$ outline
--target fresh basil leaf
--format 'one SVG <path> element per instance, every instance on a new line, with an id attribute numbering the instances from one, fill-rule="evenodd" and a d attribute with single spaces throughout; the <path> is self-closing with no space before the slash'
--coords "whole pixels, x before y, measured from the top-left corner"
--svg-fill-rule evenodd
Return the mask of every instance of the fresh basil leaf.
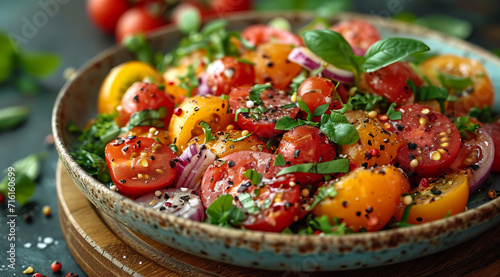
<path id="1" fill-rule="evenodd" d="M 361 72 L 373 72 L 388 65 L 398 61 L 413 53 L 429 51 L 431 49 L 426 44 L 418 40 L 406 38 L 387 38 L 376 42 L 366 51 L 364 58 L 365 58 L 360 68 Z"/>
<path id="2" fill-rule="evenodd" d="M 307 163 L 295 165 L 290 166 L 285 168 L 278 173 L 277 176 L 283 175 L 289 173 L 302 172 L 309 173 L 324 174 L 343 173 L 347 173 L 349 170 L 349 163 L 348 159 L 337 159 L 326 162 L 320 163 Z"/>
<path id="3" fill-rule="evenodd" d="M 460 92 L 461 91 L 466 88 L 474 86 L 473 85 L 472 79 L 465 77 L 452 75 L 441 72 L 438 72 L 437 76 L 440 82 L 444 87 L 448 88 L 452 88 Z"/>
<path id="4" fill-rule="evenodd" d="M 300 124 L 289 116 L 285 116 L 281 118 L 276 122 L 275 127 L 276 130 L 289 130 L 294 128 L 298 126 L 300 126 Z"/>
<path id="5" fill-rule="evenodd" d="M 18 126 L 25 121 L 29 113 L 29 109 L 26 107 L 19 106 L 17 107 L 9 107 L 0 109 L 0 131 L 4 131 L 12 129 Z"/>
<path id="6" fill-rule="evenodd" d="M 352 59 L 353 51 L 351 47 L 341 34 L 330 30 L 311 30 L 303 33 L 302 35 L 305 45 L 314 53 L 326 62 L 331 64 L 338 68 L 350 71 L 356 71 L 356 67 Z"/>
<path id="7" fill-rule="evenodd" d="M 203 143 L 206 143 L 210 141 L 217 139 L 213 136 L 211 127 L 207 122 L 203 121 L 202 120 L 199 124 L 202 128 L 204 132 L 205 136 L 205 142 Z"/>
<path id="8" fill-rule="evenodd" d="M 466 131 L 473 133 L 474 133 L 480 128 L 479 124 L 472 123 L 468 117 L 464 116 L 460 116 L 460 117 L 453 121 L 461 135 L 463 139 L 467 138 L 467 134 Z"/>
<path id="9" fill-rule="evenodd" d="M 179 11 L 180 15 L 177 21 L 177 26 L 180 32 L 185 33 L 183 34 L 188 34 L 197 32 L 201 24 L 201 16 L 198 8 L 196 8 L 193 6 L 185 6 L 187 7 Z"/>
<path id="10" fill-rule="evenodd" d="M 277 155 L 273 164 L 273 166 L 286 166 L 286 162 L 283 155 L 281 153 L 277 153 L 279 154 Z"/>
<path id="11" fill-rule="evenodd" d="M 387 112 L 387 116 L 388 116 L 390 120 L 400 120 L 402 117 L 402 113 L 400 111 L 396 111 L 395 109 L 396 103 L 392 103 L 389 107 L 389 108 Z"/>
<path id="12" fill-rule="evenodd" d="M 252 133 L 248 133 L 248 134 L 235 139 L 226 138 L 228 139 L 226 139 L 227 141 L 236 142 L 242 141 L 244 140 L 253 134 L 253 131 Z"/>
<path id="13" fill-rule="evenodd" d="M 61 60 L 60 56 L 53 54 L 49 53 L 33 52 L 29 52 L 27 53 L 21 53 L 19 59 L 20 57 L 20 66 L 29 74 L 38 77 L 42 77 L 48 75 L 52 73 L 57 69 L 60 64 Z"/>
<path id="14" fill-rule="evenodd" d="M 142 34 L 135 34 L 137 35 L 128 36 L 124 39 L 123 43 L 128 50 L 134 54 L 137 60 L 156 66 L 155 54 L 152 48 L 146 40 L 145 36 Z"/>
<path id="15" fill-rule="evenodd" d="M 289 103 L 291 104 L 286 104 L 280 107 L 282 109 L 286 109 L 293 108 L 297 107 L 297 104 L 295 103 Z"/>
<path id="16" fill-rule="evenodd" d="M 307 113 L 307 117 L 306 119 L 307 121 L 311 121 L 312 120 L 312 116 L 311 112 L 309 108 L 305 102 L 301 100 L 298 100 L 297 102 L 301 110 Z"/>
<path id="17" fill-rule="evenodd" d="M 181 82 L 179 86 L 187 91 L 187 97 L 191 97 L 192 90 L 198 87 L 199 85 L 199 81 L 197 76 L 193 65 L 192 64 L 188 66 L 188 71 L 186 75 L 181 76 L 177 77 L 179 78 Z"/>
<path id="18" fill-rule="evenodd" d="M 334 223 L 333 225 L 327 215 L 323 215 L 320 217 L 309 217 L 306 224 L 314 230 L 318 230 L 327 235 L 343 235 L 353 233 L 354 231 L 347 227 L 346 223 L 340 223 L 337 218 L 333 218 Z"/>
<path id="19" fill-rule="evenodd" d="M 252 183 L 253 185 L 258 186 L 262 183 L 263 175 L 255 170 L 253 169 L 249 169 L 245 171 L 244 176 L 249 179 Z"/>
<path id="20" fill-rule="evenodd" d="M 427 86 L 423 86 L 419 88 L 417 88 L 411 79 L 407 79 L 407 83 L 418 101 L 422 101 L 435 100 L 439 102 L 441 111 L 443 113 L 445 113 L 445 101 L 447 101 L 449 96 L 448 90 L 443 87 L 439 87 L 431 85 Z"/>
<path id="21" fill-rule="evenodd" d="M 324 114 L 321 118 L 320 126 L 320 130 L 327 135 L 330 140 L 338 144 L 343 145 L 348 145 L 357 142 L 359 139 L 359 135 L 355 127 L 349 122 L 345 116 L 334 111 L 332 111 L 331 115 Z"/>
<path id="22" fill-rule="evenodd" d="M 318 189 L 317 193 L 314 196 L 314 200 L 310 207 L 310 210 L 314 209 L 315 206 L 328 197 L 330 199 L 335 197 L 336 195 L 337 197 L 337 192 L 332 184 L 328 184 L 330 185 L 324 185 Z"/>
<path id="23" fill-rule="evenodd" d="M 471 23 L 465 20 L 458 18 L 446 15 L 434 14 L 419 18 L 415 22 L 416 24 L 430 28 L 462 39 L 467 39 L 472 33 L 473 29 Z"/>
<path id="24" fill-rule="evenodd" d="M 255 201 L 254 201 L 252 196 L 247 192 L 239 193 L 237 197 L 238 199 L 242 205 L 244 210 L 249 214 L 251 214 L 255 215 L 259 213 L 260 212 L 258 207 L 257 206 Z"/>
<path id="25" fill-rule="evenodd" d="M 315 117 L 323 115 L 328 109 L 329 108 L 329 104 L 327 103 L 322 105 L 321 105 L 316 108 L 313 113 L 312 116 Z"/>
<path id="26" fill-rule="evenodd" d="M 164 120 L 167 116 L 167 111 L 165 107 L 161 107 L 156 110 L 151 109 L 147 110 L 144 110 L 133 113 L 130 117 L 129 121 L 123 129 L 124 133 L 129 131 L 135 127 L 140 126 L 148 126 L 160 128 L 164 128 L 165 124 Z"/>
<path id="27" fill-rule="evenodd" d="M 243 210 L 233 205 L 233 197 L 230 195 L 221 195 L 206 209 L 207 219 L 206 221 L 211 224 L 226 227 L 235 227 L 240 226 L 242 222 L 245 218 L 245 215 Z"/>
<path id="28" fill-rule="evenodd" d="M 257 197 L 260 195 L 260 189 L 254 189 L 253 192 L 256 198 Z"/>

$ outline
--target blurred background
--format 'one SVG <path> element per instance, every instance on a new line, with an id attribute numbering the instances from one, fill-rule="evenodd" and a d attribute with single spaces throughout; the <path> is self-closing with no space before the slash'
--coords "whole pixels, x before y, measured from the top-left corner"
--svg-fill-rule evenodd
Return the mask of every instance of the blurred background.
<path id="1" fill-rule="evenodd" d="M 365 1 L 333 0 L 198 0 L 180 1 L 172 0 L 87 0 L 56 0 L 18 1 L 0 0 L 0 170 L 6 169 L 16 161 L 28 157 L 24 162 L 31 170 L 30 176 L 23 179 L 24 191 L 19 191 L 21 205 L 17 205 L 16 271 L 8 271 L 6 265 L 7 233 L 5 200 L 2 196 L 5 192 L 5 178 L 0 184 L 1 219 L 0 226 L 0 276 L 22 275 L 22 271 L 30 265 L 44 275 L 49 275 L 51 262 L 58 260 L 62 262 L 64 275 L 71 271 L 84 276 L 83 272 L 71 257 L 61 233 L 57 213 L 55 185 L 55 171 L 58 155 L 52 145 L 50 122 L 52 106 L 59 90 L 70 75 L 78 68 L 101 51 L 118 43 L 125 35 L 137 32 L 147 32 L 168 24 L 185 24 L 187 18 L 193 20 L 222 17 L 229 13 L 250 10 L 266 11 L 281 10 L 307 10 L 316 13 L 318 17 L 328 17 L 340 12 L 355 12 L 376 15 L 389 19 L 398 20 L 426 26 L 472 42 L 500 55 L 500 6 L 496 0 L 403 0 Z M 48 217 L 41 211 L 44 206 L 52 207 L 52 216 Z"/>

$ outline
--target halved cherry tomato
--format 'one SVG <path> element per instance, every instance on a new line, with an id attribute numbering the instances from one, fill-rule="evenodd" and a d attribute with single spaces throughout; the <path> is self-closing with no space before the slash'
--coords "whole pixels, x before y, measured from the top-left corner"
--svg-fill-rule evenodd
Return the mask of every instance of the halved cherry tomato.
<path id="1" fill-rule="evenodd" d="M 255 78 L 255 74 L 253 65 L 238 61 L 235 57 L 227 56 L 221 59 L 213 61 L 207 68 L 206 75 L 207 84 L 216 95 L 229 94 L 234 87 L 245 85 L 253 85 Z"/>
<path id="2" fill-rule="evenodd" d="M 332 181 L 323 186 L 333 186 L 337 192 L 337 196 L 330 198 L 325 198 L 313 209 L 312 213 L 316 216 L 326 215 L 333 220 L 334 216 L 341 222 L 345 222 L 347 226 L 356 232 L 363 228 L 369 231 L 374 231 L 379 230 L 386 225 L 394 214 L 401 200 L 401 195 L 408 187 L 406 177 L 396 168 L 392 166 L 385 166 L 375 169 L 365 169 L 359 168 L 342 177 L 337 181 Z"/>
<path id="3" fill-rule="evenodd" d="M 402 118 L 399 123 L 403 128 L 399 133 L 404 139 L 406 145 L 400 148 L 396 160 L 404 170 L 412 175 L 427 176 L 434 176 L 443 172 L 455 160 L 459 153 L 462 143 L 460 135 L 458 130 L 454 123 L 446 116 L 428 107 L 417 104 L 412 105 L 401 106 Z"/>
<path id="4" fill-rule="evenodd" d="M 275 129 L 276 122 L 281 118 L 285 116 L 289 116 L 295 118 L 299 112 L 299 108 L 295 106 L 290 108 L 279 108 L 285 105 L 292 103 L 289 96 L 288 96 L 282 91 L 277 91 L 273 89 L 266 89 L 261 94 L 262 106 L 263 112 L 238 113 L 237 123 L 239 127 L 253 133 L 260 138 L 270 138 L 275 135 L 283 133 L 285 131 Z M 242 86 L 233 89 L 229 96 L 229 101 L 231 109 L 234 113 L 241 108 L 247 108 L 247 103 L 250 99 L 249 97 L 252 86 Z M 256 108 L 257 106 L 252 107 Z"/>
<path id="5" fill-rule="evenodd" d="M 286 161 L 287 165 L 294 165 L 306 163 L 314 163 L 331 161 L 335 158 L 336 154 L 333 144 L 326 135 L 321 132 L 318 128 L 308 125 L 303 125 L 286 132 L 283 136 L 276 153 L 281 153 Z M 295 173 L 297 182 L 308 183 L 321 180 L 323 178 L 323 174 L 307 173 Z"/>
<path id="6" fill-rule="evenodd" d="M 203 134 L 204 132 L 199 123 L 203 121 L 207 122 L 211 127 L 212 131 L 224 130 L 226 126 L 234 122 L 234 115 L 228 112 L 228 100 L 224 100 L 216 96 L 207 95 L 190 97 L 175 109 L 179 112 L 173 115 L 168 128 L 168 134 L 170 141 L 176 145 L 179 150 L 178 155 L 187 147 L 189 140 L 193 137 Z"/>
<path id="7" fill-rule="evenodd" d="M 450 89 L 451 93 L 458 97 L 458 101 L 450 102 L 446 110 L 461 113 L 467 113 L 473 107 L 477 107 L 492 106 L 495 94 L 492 83 L 485 69 L 479 61 L 469 58 L 451 55 L 437 55 L 426 60 L 419 65 L 424 73 L 434 85 L 441 85 L 438 77 L 439 73 L 443 73 L 459 77 L 470 78 L 473 84 L 472 87 L 466 88 L 462 91 L 457 91 Z"/>
<path id="8" fill-rule="evenodd" d="M 167 94 L 163 91 L 159 89 L 158 85 L 153 83 L 144 83 L 136 82 L 127 91 L 123 97 L 119 112 L 121 125 L 125 125 L 129 120 L 131 115 L 136 112 L 151 109 L 156 110 L 162 107 L 166 108 L 166 116 L 164 119 L 164 127 L 168 127 L 168 125 L 172 116 L 174 108 L 174 100 L 173 96 Z"/>
<path id="9" fill-rule="evenodd" d="M 320 77 L 314 76 L 306 79 L 300 86 L 297 92 L 297 99 L 304 101 L 307 105 L 312 114 L 320 105 L 329 104 L 329 107 L 325 113 L 326 114 L 330 114 L 332 109 L 339 109 L 342 107 L 342 103 L 337 99 L 333 99 L 336 94 L 334 91 L 335 85 L 331 80 Z M 320 121 L 320 116 L 318 116 L 313 118 L 313 121 L 318 122 Z M 301 116 L 307 116 L 304 111 L 301 111 Z"/>
<path id="10" fill-rule="evenodd" d="M 256 214 L 250 214 L 242 225 L 247 229 L 275 232 L 280 232 L 294 222 L 295 218 L 298 214 L 299 208 L 300 191 L 298 186 L 290 186 L 289 183 L 294 180 L 293 175 L 286 175 L 276 178 L 276 174 L 284 168 L 272 165 L 276 156 L 269 153 L 250 151 L 239 151 L 231 154 L 223 158 L 224 164 L 218 164 L 210 166 L 204 175 L 200 191 L 203 204 L 207 207 L 222 194 L 230 194 L 235 197 L 244 192 L 248 192 L 257 204 L 260 211 Z M 263 175 L 263 182 L 259 188 L 243 175 L 249 169 L 253 169 Z M 241 206 L 240 201 L 235 201 L 237 205 Z"/>
<path id="11" fill-rule="evenodd" d="M 302 69 L 301 66 L 288 60 L 288 56 L 294 47 L 285 44 L 269 43 L 263 44 L 257 47 L 256 51 L 248 54 L 247 58 L 255 63 L 255 82 L 261 84 L 271 82 L 274 88 L 285 90 L 293 79 L 299 74 Z"/>
<path id="12" fill-rule="evenodd" d="M 457 214 L 464 211 L 468 200 L 469 192 L 468 179 L 466 174 L 463 170 L 462 172 L 446 175 L 436 178 L 430 179 L 429 186 L 424 188 L 420 186 L 409 193 L 414 196 L 414 201 L 410 211 L 409 216 L 406 222 L 412 224 L 418 224 L 432 221 L 444 218 L 448 216 Z M 400 207 L 395 217 L 400 221 L 405 207 Z"/>
<path id="13" fill-rule="evenodd" d="M 406 83 L 408 79 L 411 79 L 418 88 L 424 83 L 411 67 L 407 61 L 406 63 L 400 62 L 396 62 L 374 72 L 361 74 L 358 87 L 372 93 L 377 94 L 386 98 L 391 102 L 399 104 L 411 104 L 413 101 L 413 93 Z"/>
<path id="14" fill-rule="evenodd" d="M 145 137 L 159 140 L 165 145 L 170 145 L 171 142 L 169 141 L 168 136 L 167 130 L 162 128 L 153 128 L 146 126 L 137 126 L 132 129 L 123 136 L 128 137 L 133 137 L 131 136 L 141 137 Z"/>
<path id="15" fill-rule="evenodd" d="M 177 157 L 170 148 L 150 138 L 140 137 L 126 137 L 117 139 L 106 145 L 105 152 L 106 159 L 113 183 L 117 186 L 120 193 L 132 198 L 164 188 L 172 183 L 176 176 L 177 172 L 177 163 L 173 160 Z"/>
<path id="16" fill-rule="evenodd" d="M 349 20 L 347 21 L 342 21 L 332 26 L 331 30 L 335 31 L 341 34 L 351 46 L 353 49 L 355 54 L 359 55 L 363 55 L 370 46 L 381 39 L 380 34 L 375 26 L 365 21 L 357 20 Z"/>
<path id="17" fill-rule="evenodd" d="M 282 44 L 297 46 L 303 46 L 302 40 L 299 36 L 292 33 L 291 32 L 266 25 L 252 25 L 243 30 L 241 36 L 245 39 L 252 44 L 256 46 L 273 41 Z"/>
<path id="18" fill-rule="evenodd" d="M 163 84 L 163 77 L 158 71 L 149 64 L 138 61 L 129 61 L 115 67 L 109 72 L 100 88 L 97 106 L 98 113 L 103 113 L 110 114 L 116 112 L 116 108 L 120 105 L 123 96 L 130 86 L 134 83 L 143 81 L 145 78 L 150 77 L 159 84 Z"/>
<path id="19" fill-rule="evenodd" d="M 235 152 L 242 151 L 248 151 L 269 152 L 266 146 L 266 144 L 255 136 L 251 135 L 244 136 L 242 130 L 228 130 L 224 131 L 219 131 L 214 133 L 215 139 L 205 143 L 205 135 L 203 134 L 195 137 L 190 140 L 187 144 L 197 143 L 200 145 L 204 144 L 208 148 L 214 153 L 221 158 Z"/>
<path id="20" fill-rule="evenodd" d="M 398 149 L 403 145 L 403 141 L 394 134 L 385 130 L 382 123 L 376 118 L 369 118 L 365 111 L 350 111 L 345 113 L 345 115 L 349 122 L 353 124 L 356 128 L 360 137 L 360 140 L 354 144 L 342 146 L 342 153 L 347 154 L 348 158 L 365 167 L 369 168 L 375 165 L 385 165 L 391 163 L 396 157 L 398 153 Z"/>

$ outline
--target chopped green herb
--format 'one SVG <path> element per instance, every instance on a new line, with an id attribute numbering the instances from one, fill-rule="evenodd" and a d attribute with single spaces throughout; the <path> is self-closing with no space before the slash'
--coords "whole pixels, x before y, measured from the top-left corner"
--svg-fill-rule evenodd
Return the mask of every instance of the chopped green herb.
<path id="1" fill-rule="evenodd" d="M 362 110 L 369 111 L 373 110 L 376 106 L 380 106 L 382 107 L 386 105 L 386 99 L 381 96 L 373 94 L 367 93 L 357 93 L 352 97 L 350 97 L 346 105 L 348 110 Z"/>
<path id="2" fill-rule="evenodd" d="M 123 43 L 128 50 L 134 54 L 137 60 L 156 66 L 155 54 L 152 48 L 146 40 L 144 34 L 137 34 L 135 35 L 126 37 Z"/>
<path id="3" fill-rule="evenodd" d="M 256 202 L 255 202 L 250 194 L 246 192 L 244 192 L 237 195 L 238 199 L 242 205 L 244 210 L 249 214 L 253 214 L 254 215 L 259 213 L 259 209 L 256 204 Z"/>
<path id="4" fill-rule="evenodd" d="M 412 224 L 407 223 L 407 222 L 411 208 L 413 205 L 413 195 L 412 198 L 412 202 L 410 205 L 406 206 L 403 212 L 403 214 L 401 218 L 400 222 L 395 223 L 396 226 L 401 227 L 405 227 L 412 226 Z"/>
<path id="5" fill-rule="evenodd" d="M 290 85 L 291 90 L 291 94 L 297 92 L 301 84 L 307 79 L 308 75 L 308 71 L 304 69 L 292 80 L 292 81 Z"/>
<path id="6" fill-rule="evenodd" d="M 495 121 L 494 114 L 493 116 L 492 108 L 489 106 L 484 106 L 483 108 L 475 107 L 471 108 L 469 111 L 469 116 L 477 118 L 480 122 L 486 123 L 490 123 Z"/>
<path id="7" fill-rule="evenodd" d="M 254 105 L 262 105 L 263 103 L 261 99 L 261 94 L 264 90 L 268 89 L 272 89 L 272 87 L 271 85 L 263 84 L 257 84 L 253 86 L 250 92 L 250 100 L 254 102 Z"/>
<path id="8" fill-rule="evenodd" d="M 319 188 L 317 192 L 314 196 L 314 200 L 312 204 L 311 205 L 310 210 L 314 209 L 315 206 L 322 201 L 328 197 L 331 198 L 335 198 L 333 197 L 337 196 L 337 192 L 334 188 L 333 185 L 329 184 L 331 185 L 325 185 Z"/>
<path id="9" fill-rule="evenodd" d="M 238 58 L 237 60 L 238 62 L 252 65 L 255 65 L 255 63 L 251 61 L 246 59 Z"/>
<path id="10" fill-rule="evenodd" d="M 244 176 L 250 180 L 254 186 L 260 187 L 262 186 L 261 182 L 262 184 L 263 175 L 255 170 L 253 169 L 249 169 L 245 171 Z"/>
<path id="11" fill-rule="evenodd" d="M 290 166 L 285 168 L 278 173 L 277 176 L 283 175 L 289 173 L 301 172 L 310 173 L 324 174 L 341 173 L 347 173 L 349 170 L 349 163 L 348 159 L 337 159 L 326 162 L 318 163 L 307 163 L 295 165 Z"/>
<path id="12" fill-rule="evenodd" d="M 198 87 L 199 85 L 199 81 L 196 75 L 195 70 L 193 65 L 189 65 L 187 74 L 182 76 L 179 76 L 180 82 L 181 80 L 180 87 L 186 90 L 187 92 L 187 97 L 191 97 L 192 90 Z"/>
<path id="13" fill-rule="evenodd" d="M 289 130 L 301 125 L 299 123 L 290 117 L 288 116 L 284 116 L 277 121 L 275 127 L 276 130 Z"/>
<path id="14" fill-rule="evenodd" d="M 170 144 L 169 147 L 174 153 L 178 152 L 178 147 L 174 144 Z M 160 140 L 159 142 L 161 142 Z"/>
<path id="15" fill-rule="evenodd" d="M 347 118 L 343 114 L 346 108 L 344 105 L 344 108 L 340 110 L 332 110 L 331 114 L 329 115 L 326 114 L 322 115 L 320 125 L 320 130 L 327 135 L 329 139 L 338 144 L 343 145 L 348 145 L 357 142 L 359 139 L 359 135 L 356 129 L 352 124 L 348 122 Z"/>
<path id="16" fill-rule="evenodd" d="M 238 138 L 234 139 L 227 138 L 227 140 L 233 142 L 237 142 L 242 141 L 247 138 L 253 134 L 253 133 L 253 132 L 246 135 L 242 136 Z"/>
<path id="17" fill-rule="evenodd" d="M 238 119 L 238 115 L 241 113 L 249 113 L 250 111 L 250 109 L 246 108 L 240 108 L 235 111 L 235 117 L 234 119 L 237 123 Z"/>
<path id="18" fill-rule="evenodd" d="M 210 141 L 217 139 L 213 136 L 211 127 L 207 122 L 203 121 L 202 120 L 199 124 L 203 129 L 205 136 L 205 142 L 203 143 L 206 143 Z"/>
<path id="19" fill-rule="evenodd" d="M 471 79 L 466 77 L 452 75 L 441 72 L 438 72 L 437 76 L 441 84 L 445 87 L 454 89 L 460 92 L 465 89 L 474 85 Z"/>
<path id="20" fill-rule="evenodd" d="M 392 103 L 387 111 L 387 116 L 388 116 L 390 120 L 400 120 L 402 117 L 402 113 L 400 111 L 396 111 L 395 109 L 396 103 Z"/>
<path id="21" fill-rule="evenodd" d="M 468 117 L 464 116 L 461 116 L 455 120 L 454 123 L 460 133 L 462 138 L 467 138 L 467 134 L 466 131 L 473 133 L 474 133 L 480 128 L 479 124 L 472 123 Z"/>
<path id="22" fill-rule="evenodd" d="M 416 98 L 416 100 L 420 101 L 435 100 L 439 102 L 442 114 L 446 111 L 444 105 L 448 98 L 448 91 L 446 88 L 429 85 L 430 86 L 424 86 L 417 88 L 413 81 L 409 78 L 406 83 L 410 88 L 414 94 Z"/>
<path id="23" fill-rule="evenodd" d="M 143 110 L 138 112 L 133 113 L 130 117 L 129 121 L 125 127 L 123 128 L 123 132 L 127 132 L 135 127 L 140 126 L 148 126 L 160 128 L 164 128 L 165 124 L 164 120 L 167 116 L 167 110 L 165 107 L 161 107 L 156 110 L 151 109 L 147 110 Z"/>

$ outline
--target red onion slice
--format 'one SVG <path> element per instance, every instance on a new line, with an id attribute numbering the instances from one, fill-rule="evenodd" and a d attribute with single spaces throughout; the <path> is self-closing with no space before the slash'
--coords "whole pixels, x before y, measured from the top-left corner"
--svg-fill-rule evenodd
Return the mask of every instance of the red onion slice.
<path id="1" fill-rule="evenodd" d="M 316 69 L 321 66 L 324 61 L 319 57 L 313 53 L 306 47 L 295 47 L 290 53 L 288 57 L 289 60 L 296 63 L 300 65 L 308 70 L 312 71 Z M 322 76 L 338 82 L 350 83 L 354 83 L 354 73 L 349 71 L 344 70 L 337 68 L 333 65 L 329 64 L 322 72 Z"/>
<path id="2" fill-rule="evenodd" d="M 149 193 L 138 198 L 134 201 L 143 205 L 160 211 L 165 213 L 172 214 L 176 216 L 186 218 L 197 221 L 203 221 L 205 217 L 205 212 L 199 196 L 194 190 L 185 188 L 175 189 L 177 188 L 170 188 L 168 189 L 164 189 L 151 193 Z"/>
<path id="3" fill-rule="evenodd" d="M 484 129 L 479 128 L 475 137 L 468 139 L 464 141 L 458 157 L 455 160 L 450 166 L 451 169 L 458 170 L 462 169 L 466 167 L 470 168 L 473 176 L 468 176 L 469 180 L 469 189 L 470 193 L 475 191 L 487 180 L 492 168 L 494 157 L 494 143 L 492 138 Z M 467 163 L 466 161 L 470 157 L 475 161 L 472 163 Z M 477 155 L 476 159 L 472 158 Z"/>
<path id="4" fill-rule="evenodd" d="M 178 167 L 178 171 L 176 179 L 174 180 L 175 188 L 187 188 L 197 190 L 200 186 L 202 177 L 207 168 L 215 161 L 216 155 L 204 146 L 202 147 L 195 143 L 193 143 L 180 155 L 179 160 Z"/>

